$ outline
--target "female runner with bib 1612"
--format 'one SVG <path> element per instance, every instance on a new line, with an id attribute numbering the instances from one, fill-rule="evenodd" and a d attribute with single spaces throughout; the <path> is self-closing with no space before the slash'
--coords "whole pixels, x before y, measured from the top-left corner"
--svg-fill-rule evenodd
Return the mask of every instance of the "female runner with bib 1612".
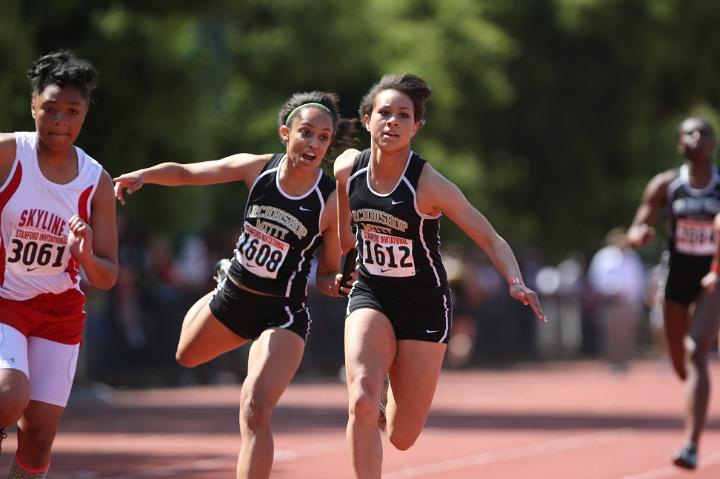
<path id="1" fill-rule="evenodd" d="M 411 149 L 410 142 L 423 124 L 426 101 L 431 92 L 424 80 L 412 74 L 385 75 L 363 98 L 360 108 L 361 121 L 370 133 L 371 145 L 366 151 L 346 150 L 335 162 L 341 242 L 345 253 L 352 254 L 356 246 L 359 276 L 350 293 L 345 329 L 345 360 L 349 400 L 349 419 L 346 432 L 356 476 L 360 478 L 379 478 L 381 473 L 382 451 L 378 422 L 385 378 L 390 377 L 385 417 L 389 441 L 398 449 L 405 450 L 412 446 L 424 426 L 436 387 L 451 327 L 452 313 L 449 289 L 439 250 L 439 219 L 443 213 L 481 247 L 508 282 L 510 296 L 530 306 L 537 317 L 544 321 L 545 317 L 536 293 L 524 285 L 516 259 L 508 244 L 497 234 L 487 219 L 470 204 L 460 190 Z"/>
<path id="2" fill-rule="evenodd" d="M 0 427 L 6 427 L 17 421 L 18 445 L 9 475 L 12 479 L 45 477 L 50 461 L 51 448 L 72 387 L 83 329 L 85 297 L 80 289 L 80 267 L 94 287 L 110 289 L 118 275 L 116 210 L 111 177 L 97 162 L 74 144 L 86 118 L 96 74 L 92 66 L 66 50 L 40 57 L 28 71 L 32 87 L 31 111 L 37 131 L 0 134 L 0 209 L 1 221 L 0 266 Z"/>
<path id="3" fill-rule="evenodd" d="M 667 229 L 667 252 L 663 258 L 663 319 L 665 336 L 673 367 L 678 377 L 686 382 L 685 444 L 673 457 L 673 464 L 691 470 L 697 467 L 699 440 L 705 424 L 710 392 L 708 358 L 714 340 L 717 336 L 720 317 L 720 288 L 717 284 L 718 263 L 710 263 L 716 250 L 713 222 L 720 209 L 720 176 L 712 158 L 716 143 L 714 131 L 708 122 L 699 118 L 687 118 L 678 127 L 677 150 L 685 159 L 685 165 L 656 174 L 646 186 L 642 200 L 627 234 L 630 245 L 637 248 L 650 242 L 654 237 L 654 224 L 661 211 L 665 213 Z"/>
<path id="4" fill-rule="evenodd" d="M 274 408 L 299 366 L 311 321 L 306 301 L 309 274 L 313 254 L 321 245 L 316 280 L 318 289 L 330 297 L 349 292 L 349 288 L 340 284 L 340 247 L 338 239 L 335 188 L 333 180 L 323 173 L 320 166 L 330 146 L 338 141 L 348 142 L 352 131 L 352 123 L 339 118 L 336 96 L 327 92 L 295 93 L 279 111 L 279 135 L 287 150 L 281 154 L 237 154 L 215 161 L 187 164 L 165 163 L 119 176 L 115 180 L 116 196 L 124 204 L 123 189 L 132 194 L 144 184 L 171 186 L 190 185 L 207 185 L 236 181 L 243 181 L 250 189 L 245 209 L 243 231 L 235 248 L 229 271 L 220 266 L 218 289 L 199 299 L 187 313 L 183 322 L 177 353 L 177 362 L 186 367 L 197 366 L 252 340 L 248 363 L 248 372 L 241 389 L 240 424 L 242 443 L 237 466 L 237 478 L 269 478 L 273 459 L 273 442 L 270 420 Z"/>

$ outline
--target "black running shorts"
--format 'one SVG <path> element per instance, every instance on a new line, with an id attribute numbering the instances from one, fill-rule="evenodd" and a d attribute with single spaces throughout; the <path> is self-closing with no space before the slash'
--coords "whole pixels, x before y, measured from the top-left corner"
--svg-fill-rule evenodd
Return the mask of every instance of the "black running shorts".
<path id="1" fill-rule="evenodd" d="M 348 316 L 354 311 L 365 308 L 371 309 L 381 312 L 391 321 L 397 340 L 408 339 L 447 344 L 452 325 L 452 303 L 449 289 L 435 288 L 408 288 L 410 289 L 373 287 L 361 278 L 354 285 L 349 298 L 347 312 Z"/>
<path id="2" fill-rule="evenodd" d="M 697 300 L 702 290 L 701 280 L 709 271 L 711 261 L 712 257 L 700 256 L 691 256 L 674 253 L 668 256 L 667 263 L 662 265 L 667 273 L 665 284 L 664 295 L 665 299 L 687 306 Z"/>
<path id="3" fill-rule="evenodd" d="M 271 328 L 278 328 L 290 330 L 299 335 L 303 340 L 307 339 L 311 321 L 308 308 L 305 302 L 274 296 L 265 296 L 252 293 L 237 286 L 229 278 L 219 284 L 209 304 L 210 310 L 217 319 L 235 334 L 248 339 L 256 339 L 265 330 Z"/>

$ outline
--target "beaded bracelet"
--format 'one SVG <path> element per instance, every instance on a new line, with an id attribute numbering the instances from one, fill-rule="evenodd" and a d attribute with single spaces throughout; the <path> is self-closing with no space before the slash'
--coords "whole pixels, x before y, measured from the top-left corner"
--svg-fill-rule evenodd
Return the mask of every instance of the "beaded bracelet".
<path id="1" fill-rule="evenodd" d="M 524 286 L 524 283 L 522 279 L 518 277 L 514 277 L 510 279 L 509 278 L 508 283 L 509 287 L 513 287 L 511 286 L 518 284 L 516 285 Z"/>

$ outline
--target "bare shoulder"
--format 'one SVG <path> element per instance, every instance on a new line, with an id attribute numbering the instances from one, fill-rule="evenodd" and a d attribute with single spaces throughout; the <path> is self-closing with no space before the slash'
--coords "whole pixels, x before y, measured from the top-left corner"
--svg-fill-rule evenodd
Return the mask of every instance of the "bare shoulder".
<path id="1" fill-rule="evenodd" d="M 337 207 L 337 189 L 334 189 L 328 196 L 327 200 L 326 201 L 326 209 L 332 210 L 333 214 Z"/>
<path id="2" fill-rule="evenodd" d="M 234 154 L 219 160 L 218 161 L 227 163 L 230 166 L 242 168 L 263 168 L 272 158 L 274 154 L 261 154 L 239 153 L 238 154 Z"/>
<path id="3" fill-rule="evenodd" d="M 448 179 L 438 171 L 429 163 L 426 162 L 423 168 L 418 181 L 418 186 L 419 194 L 442 194 L 446 193 L 448 189 L 457 189 L 454 183 Z"/>
<path id="4" fill-rule="evenodd" d="M 10 173 L 16 154 L 16 139 L 14 133 L 0 133 L 0 185 L 4 183 Z"/>
<path id="5" fill-rule="evenodd" d="M 644 191 L 641 206 L 644 205 L 657 209 L 663 206 L 667 199 L 667 191 L 670 184 L 677 176 L 677 169 L 670 169 L 654 175 L 647 184 Z"/>
<path id="6" fill-rule="evenodd" d="M 14 160 L 16 151 L 16 135 L 13 133 L 0 133 L 0 163 L 11 162 Z"/>
<path id="7" fill-rule="evenodd" d="M 114 185 L 112 177 L 109 172 L 103 169 L 98 180 L 97 191 L 93 198 L 93 201 L 101 201 L 107 198 L 111 198 L 114 204 Z"/>
<path id="8" fill-rule="evenodd" d="M 678 174 L 678 170 L 675 168 L 666 170 L 659 173 L 652 177 L 648 184 L 648 189 L 665 188 L 676 178 Z"/>
<path id="9" fill-rule="evenodd" d="M 113 180 L 111 175 L 110 175 L 108 171 L 103 168 L 101 173 L 100 175 L 98 187 L 100 188 L 103 187 L 109 187 L 112 191 L 113 187 Z"/>
<path id="10" fill-rule="evenodd" d="M 223 171 L 227 172 L 233 179 L 238 179 L 244 181 L 249 188 L 258 176 L 273 157 L 273 154 L 259 154 L 239 153 L 217 160 L 223 168 Z"/>
<path id="11" fill-rule="evenodd" d="M 333 190 L 331 194 L 328 197 L 325 203 L 325 206 L 323 210 L 323 216 L 329 220 L 335 222 L 337 213 L 337 190 Z"/>
<path id="12" fill-rule="evenodd" d="M 337 157 L 333 165 L 334 176 L 338 179 L 345 181 L 349 176 L 351 170 L 355 159 L 360 152 L 358 149 L 347 149 Z"/>
<path id="13" fill-rule="evenodd" d="M 422 213 L 435 216 L 439 213 L 446 213 L 461 204 L 465 202 L 464 195 L 457 186 L 438 171 L 430 164 L 426 163 L 423 168 L 418 181 L 417 205 Z"/>

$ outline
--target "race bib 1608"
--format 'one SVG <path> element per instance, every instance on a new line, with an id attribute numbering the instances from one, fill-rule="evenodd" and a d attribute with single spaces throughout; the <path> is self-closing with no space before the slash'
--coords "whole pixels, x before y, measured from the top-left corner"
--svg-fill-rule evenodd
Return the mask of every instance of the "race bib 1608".
<path id="1" fill-rule="evenodd" d="M 238 256 L 239 261 L 245 269 L 259 277 L 276 279 L 278 272 L 286 257 L 290 247 L 289 244 L 263 232 L 246 222 L 242 236 L 237 246 Z"/>

